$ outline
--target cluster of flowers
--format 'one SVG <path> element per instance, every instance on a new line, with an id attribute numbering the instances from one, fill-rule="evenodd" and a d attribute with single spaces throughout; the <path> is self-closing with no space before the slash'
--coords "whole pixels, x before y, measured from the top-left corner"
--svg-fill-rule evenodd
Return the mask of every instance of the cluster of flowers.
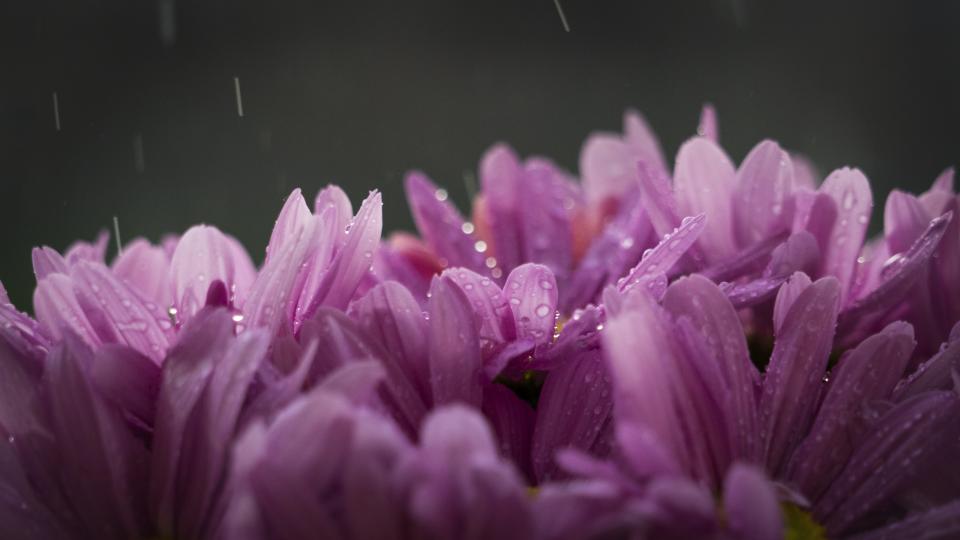
<path id="1" fill-rule="evenodd" d="M 672 173 L 643 118 L 628 111 L 623 134 L 594 134 L 582 148 L 579 182 L 545 158 L 520 159 L 510 148 L 497 144 L 480 161 L 481 186 L 469 222 L 421 172 L 408 174 L 405 187 L 420 237 L 399 233 L 382 242 L 381 196 L 372 192 L 355 213 L 345 193 L 333 185 L 318 193 L 312 212 L 298 189 L 287 197 L 258 270 L 236 239 L 202 224 L 156 245 L 137 239 L 106 265 L 106 237 L 59 252 L 35 248 L 35 319 L 15 309 L 0 286 L 0 535 L 4 538 L 442 539 L 711 538 L 949 538 L 960 534 L 960 396 L 960 226 L 951 170 L 919 196 L 894 190 L 886 200 L 882 237 L 865 238 L 873 204 L 869 182 L 858 169 L 837 169 L 821 183 L 810 165 L 768 140 L 758 143 L 737 168 L 718 145 L 714 111 L 706 107 L 697 135 L 680 148 Z"/>

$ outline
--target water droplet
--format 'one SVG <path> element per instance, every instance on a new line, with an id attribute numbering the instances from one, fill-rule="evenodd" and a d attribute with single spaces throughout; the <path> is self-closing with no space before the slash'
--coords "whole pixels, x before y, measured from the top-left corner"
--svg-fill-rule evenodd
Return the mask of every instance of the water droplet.
<path id="1" fill-rule="evenodd" d="M 536 308 L 535 312 L 537 316 L 541 317 L 545 317 L 549 314 L 551 310 L 549 306 L 545 304 L 541 304 Z"/>
<path id="2" fill-rule="evenodd" d="M 633 238 L 624 238 L 620 243 L 621 248 L 626 249 L 633 247 L 634 243 L 634 242 Z"/>
<path id="3" fill-rule="evenodd" d="M 463 288 L 465 289 L 463 290 L 469 291 L 473 289 L 474 287 L 475 286 L 471 283 L 466 283 Z"/>
<path id="4" fill-rule="evenodd" d="M 232 316 L 232 319 L 234 323 L 239 323 L 243 322 L 244 318 L 244 314 L 237 313 Z"/>
<path id="5" fill-rule="evenodd" d="M 513 297 L 509 300 L 510 304 L 511 304 L 516 306 L 520 304 L 521 300 L 517 297 Z"/>
<path id="6" fill-rule="evenodd" d="M 491 275 L 495 278 L 499 279 L 503 274 L 502 270 L 499 268 L 493 268 L 491 271 Z"/>
<path id="7" fill-rule="evenodd" d="M 552 283 L 548 280 L 541 280 L 540 283 L 540 287 L 545 290 L 552 290 L 554 287 L 553 283 Z"/>
<path id="8" fill-rule="evenodd" d="M 860 224 L 867 224 L 868 220 L 869 219 L 867 215 L 862 215 L 858 216 L 857 221 Z"/>
<path id="9" fill-rule="evenodd" d="M 446 201 L 448 197 L 448 193 L 445 189 L 441 188 L 440 188 L 435 191 L 434 195 L 437 201 Z"/>
<path id="10" fill-rule="evenodd" d="M 464 222 L 461 227 L 461 231 L 465 234 L 471 234 L 474 232 L 475 228 L 473 224 L 469 222 Z"/>
<path id="11" fill-rule="evenodd" d="M 496 267 L 497 265 L 497 260 L 493 257 L 487 257 L 485 261 L 485 266 L 488 268 L 492 269 Z"/>
<path id="12" fill-rule="evenodd" d="M 855 202 L 855 197 L 853 191 L 847 191 L 843 197 L 842 203 L 843 209 L 848 210 L 852 208 Z"/>
<path id="13" fill-rule="evenodd" d="M 482 253 L 487 250 L 487 246 L 486 242 L 482 240 L 475 241 L 474 248 L 478 253 Z"/>

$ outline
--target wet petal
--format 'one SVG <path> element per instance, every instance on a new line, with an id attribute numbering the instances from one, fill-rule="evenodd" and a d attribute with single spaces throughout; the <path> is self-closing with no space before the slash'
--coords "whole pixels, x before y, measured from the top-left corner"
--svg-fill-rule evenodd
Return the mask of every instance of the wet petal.
<path id="1" fill-rule="evenodd" d="M 952 372 L 960 372 L 960 339 L 952 339 L 948 342 L 943 344 L 939 352 L 922 364 L 907 378 L 897 385 L 894 395 L 894 399 L 899 402 L 922 393 L 937 390 L 948 390 L 953 387 Z M 960 329 L 960 321 L 953 330 Z"/>
<path id="2" fill-rule="evenodd" d="M 885 526 L 849 537 L 852 540 L 912 540 L 922 538 L 928 540 L 946 540 L 953 538 L 960 537 L 960 499 L 933 508 L 920 513 L 913 514 Z"/>
<path id="3" fill-rule="evenodd" d="M 480 320 L 479 338 L 482 356 L 486 362 L 493 357 L 505 345 L 517 338 L 517 330 L 513 311 L 505 296 L 497 285 L 489 278 L 475 273 L 467 269 L 459 268 L 445 270 L 442 275 L 451 279 L 461 290 L 469 300 L 474 309 L 474 313 Z"/>
<path id="4" fill-rule="evenodd" d="M 430 397 L 429 374 L 429 365 L 427 359 L 427 343 L 428 324 L 422 313 L 419 305 L 408 290 L 399 283 L 388 281 L 375 287 L 365 295 L 352 303 L 348 312 L 366 333 L 381 344 L 384 350 L 390 354 L 406 376 L 416 387 L 422 399 L 426 400 Z"/>
<path id="5" fill-rule="evenodd" d="M 518 236 L 521 202 L 518 189 L 523 177 L 523 172 L 518 155 L 506 144 L 496 144 L 485 153 L 480 164 L 480 176 L 485 213 L 486 225 L 489 230 L 492 252 L 495 256 L 499 265 L 508 272 L 523 262 L 522 243 Z M 481 227 L 480 218 L 476 226 Z"/>
<path id="6" fill-rule="evenodd" d="M 727 517 L 729 530 L 738 538 L 746 540 L 775 540 L 783 537 L 784 524 L 777 495 L 773 486 L 760 470 L 744 464 L 734 464 L 729 471 L 724 482 L 723 497 L 724 512 Z"/>
<path id="7" fill-rule="evenodd" d="M 855 341 L 863 331 L 868 329 L 891 308 L 904 299 L 918 279 L 923 275 L 921 271 L 935 251 L 953 216 L 951 212 L 931 221 L 927 228 L 908 250 L 899 257 L 885 264 L 881 272 L 882 283 L 864 297 L 857 300 L 847 307 L 841 316 L 838 333 L 844 343 Z"/>
<path id="8" fill-rule="evenodd" d="M 826 527 L 830 536 L 839 536 L 860 518 L 897 494 L 904 484 L 930 465 L 926 458 L 941 448 L 949 440 L 957 436 L 956 416 L 960 411 L 960 401 L 953 391 L 928 393 L 909 399 L 890 410 L 877 421 L 874 428 L 861 442 L 850 458 L 847 465 L 815 506 L 814 514 Z"/>
<path id="9" fill-rule="evenodd" d="M 790 449 L 794 448 L 809 427 L 816 409 L 816 396 L 829 359 L 840 301 L 839 283 L 832 277 L 818 280 L 800 294 L 789 311 L 778 335 L 767 371 L 759 401 L 759 417 L 763 455 L 769 471 L 778 471 L 787 461 Z"/>
<path id="10" fill-rule="evenodd" d="M 531 436 L 534 432 L 535 412 L 528 404 L 520 399 L 509 389 L 502 385 L 494 383 L 485 387 L 484 391 L 482 411 L 490 423 L 497 439 L 501 456 L 512 461 L 531 481 L 534 477 L 531 468 Z"/>
<path id="11" fill-rule="evenodd" d="M 537 403 L 536 422 L 533 437 L 533 469 L 536 477 L 540 482 L 556 477 L 558 467 L 554 461 L 556 452 L 561 449 L 571 447 L 590 452 L 604 424 L 612 412 L 613 402 L 610 376 L 599 350 L 585 352 L 568 360 L 547 375 Z"/>
<path id="12" fill-rule="evenodd" d="M 32 249 L 32 258 L 34 274 L 38 282 L 43 278 L 50 274 L 55 273 L 67 274 L 69 272 L 66 260 L 57 252 L 51 248 L 45 246 Z"/>
<path id="13" fill-rule="evenodd" d="M 133 438 L 118 412 L 107 405 L 94 390 L 87 374 L 87 368 L 92 361 L 92 352 L 70 335 L 65 344 L 52 351 L 48 359 L 45 376 L 53 431 L 59 450 L 60 479 L 65 493 L 77 511 L 87 535 L 103 538 L 122 538 L 139 537 L 146 534 L 144 488 L 146 452 L 141 443 Z"/>
<path id="14" fill-rule="evenodd" d="M 813 162 L 804 155 L 793 153 L 791 155 L 794 171 L 794 185 L 798 188 L 807 189 L 811 191 L 816 190 L 821 178 L 820 174 Z"/>
<path id="15" fill-rule="evenodd" d="M 757 427 L 755 392 L 760 380 L 758 372 L 751 362 L 739 317 L 731 304 L 717 286 L 709 280 L 697 275 L 675 281 L 668 290 L 663 302 L 664 308 L 676 317 L 686 316 L 705 338 L 724 382 L 730 393 L 730 401 L 727 406 L 729 412 L 727 429 L 737 455 L 748 460 L 758 460 L 756 433 Z"/>
<path id="16" fill-rule="evenodd" d="M 107 345 L 97 350 L 90 369 L 91 383 L 104 398 L 122 410 L 126 411 L 135 417 L 146 426 L 154 426 L 156 399 L 159 391 L 161 372 L 156 363 L 132 349 L 117 345 Z"/>
<path id="17" fill-rule="evenodd" d="M 379 192 L 373 191 L 364 201 L 350 225 L 350 233 L 346 242 L 338 252 L 310 304 L 303 312 L 305 318 L 310 316 L 318 306 L 323 305 L 345 310 L 354 295 L 361 280 L 371 269 L 374 251 L 378 248 L 383 226 L 382 211 L 382 198 Z"/>
<path id="18" fill-rule="evenodd" d="M 169 278 L 169 271 L 170 259 L 166 253 L 161 247 L 151 245 L 147 240 L 138 239 L 125 245 L 123 251 L 114 262 L 111 269 L 115 276 L 128 284 L 145 298 L 165 307 L 172 305 L 173 299 Z"/>
<path id="19" fill-rule="evenodd" d="M 686 217 L 681 221 L 680 226 L 669 233 L 653 248 L 644 252 L 639 263 L 631 270 L 627 276 L 618 282 L 617 287 L 621 292 L 625 292 L 636 286 L 645 284 L 658 274 L 669 272 L 687 251 L 701 236 L 705 228 L 706 217 L 703 213 L 692 217 Z"/>
<path id="20" fill-rule="evenodd" d="M 717 116 L 715 109 L 711 104 L 708 103 L 703 105 L 697 129 L 696 131 L 698 136 L 703 137 L 717 143 L 719 139 L 719 132 Z"/>
<path id="21" fill-rule="evenodd" d="M 840 359 L 838 368 L 833 371 L 828 389 L 809 433 L 794 455 L 786 474 L 808 498 L 816 500 L 841 470 L 854 449 L 852 443 L 860 433 L 858 423 L 860 410 L 864 403 L 887 398 L 906 368 L 915 345 L 913 330 L 907 323 L 895 322 L 881 332 L 867 339 Z"/>
<path id="22" fill-rule="evenodd" d="M 101 230 L 98 234 L 95 242 L 91 243 L 80 241 L 76 242 L 67 248 L 64 254 L 64 258 L 70 265 L 82 260 L 97 263 L 105 263 L 105 257 L 107 246 L 110 236 L 106 230 Z"/>
<path id="23" fill-rule="evenodd" d="M 430 379 L 435 405 L 460 401 L 479 407 L 481 400 L 480 373 L 481 365 L 479 346 L 478 325 L 468 299 L 452 280 L 446 277 L 434 278 L 429 305 L 430 318 L 429 333 L 430 344 L 429 349 Z"/>
<path id="24" fill-rule="evenodd" d="M 719 260 L 735 252 L 733 233 L 732 197 L 736 186 L 736 174 L 732 163 L 720 147 L 710 140 L 699 137 L 688 141 L 679 149 L 674 175 L 674 186 L 679 211 L 683 215 L 707 214 L 708 222 L 699 242 L 700 247 L 710 260 Z"/>
<path id="25" fill-rule="evenodd" d="M 668 175 L 669 171 L 658 139 L 644 118 L 638 111 L 628 110 L 624 113 L 623 125 L 624 140 L 637 157 L 664 175 Z M 635 161 L 632 166 L 636 165 Z"/>
<path id="26" fill-rule="evenodd" d="M 638 159 L 627 144 L 617 134 L 603 133 L 594 133 L 584 142 L 580 155 L 579 169 L 582 177 L 583 186 L 589 200 L 594 204 L 598 204 L 608 199 L 618 199 L 627 193 L 636 185 L 637 179 L 636 163 Z"/>
<path id="27" fill-rule="evenodd" d="M 884 236 L 890 254 L 896 254 L 907 250 L 926 228 L 932 218 L 916 197 L 896 189 L 891 191 L 886 201 L 884 212 Z"/>
<path id="28" fill-rule="evenodd" d="M 421 172 L 412 172 L 407 175 L 404 184 L 408 202 L 418 230 L 426 243 L 446 265 L 466 267 L 479 272 L 484 270 L 484 256 L 481 250 L 476 249 L 478 241 L 472 233 L 465 232 L 463 218 L 454 206 L 447 199 L 446 191 L 438 188 Z"/>
<path id="29" fill-rule="evenodd" d="M 740 246 L 748 246 L 760 241 L 788 227 L 792 218 L 793 167 L 789 155 L 773 141 L 765 140 L 754 147 L 744 160 L 737 172 L 737 183 L 734 195 L 734 223 L 737 240 Z"/>
<path id="30" fill-rule="evenodd" d="M 848 298 L 857 257 L 864 241 L 873 205 L 872 195 L 869 183 L 863 173 L 857 169 L 842 168 L 831 173 L 820 187 L 820 191 L 830 196 L 836 204 L 837 216 L 826 246 L 820 246 L 823 250 L 820 269 L 822 274 L 835 276 L 841 284 L 841 297 L 845 302 Z"/>
<path id="31" fill-rule="evenodd" d="M 207 292 L 211 283 L 217 280 L 222 281 L 229 291 L 236 291 L 234 252 L 225 235 L 213 226 L 198 225 L 189 229 L 180 240 L 170 262 L 170 283 L 173 291 L 174 303 L 181 317 L 190 318 L 204 305 Z"/>
<path id="32" fill-rule="evenodd" d="M 75 291 L 73 282 L 69 276 L 57 273 L 51 274 L 40 280 L 34 293 L 33 302 L 37 320 L 55 341 L 62 341 L 65 331 L 70 331 L 78 336 L 91 347 L 98 347 L 102 342 L 96 331 L 90 323 L 80 304 Z"/>
<path id="33" fill-rule="evenodd" d="M 297 240 L 300 231 L 306 227 L 311 220 L 312 215 L 303 197 L 300 189 L 296 188 L 287 197 L 275 223 L 266 250 L 265 266 L 270 259 L 283 251 L 286 245 Z"/>
<path id="34" fill-rule="evenodd" d="M 314 215 L 321 215 L 329 208 L 335 208 L 336 221 L 332 226 L 335 231 L 345 231 L 350 222 L 353 212 L 352 205 L 349 198 L 343 190 L 337 185 L 328 185 L 319 191 L 315 199 L 314 210 Z M 338 240 L 336 243 L 337 247 L 341 247 L 345 242 L 347 238 L 345 233 L 337 235 Z"/>
<path id="35" fill-rule="evenodd" d="M 788 314 L 790 309 L 796 300 L 804 290 L 810 286 L 812 282 L 808 275 L 802 272 L 796 272 L 779 288 L 774 306 L 773 320 L 775 335 L 779 335 L 781 331 L 782 325 Z"/>
<path id="36" fill-rule="evenodd" d="M 523 249 L 524 261 L 542 264 L 547 267 L 562 280 L 567 274 L 572 263 L 572 242 L 571 219 L 567 209 L 575 204 L 559 171 L 552 163 L 543 160 L 531 159 L 524 166 L 523 181 L 518 188 L 518 195 L 524 203 L 523 210 L 520 214 L 520 225 L 523 236 Z"/>
<path id="37" fill-rule="evenodd" d="M 547 341 L 552 337 L 557 315 L 556 310 L 558 298 L 557 284 L 553 274 L 546 266 L 529 263 L 517 268 L 510 273 L 504 286 L 503 295 L 507 300 L 517 325 L 517 338 L 528 338 L 541 343 Z"/>

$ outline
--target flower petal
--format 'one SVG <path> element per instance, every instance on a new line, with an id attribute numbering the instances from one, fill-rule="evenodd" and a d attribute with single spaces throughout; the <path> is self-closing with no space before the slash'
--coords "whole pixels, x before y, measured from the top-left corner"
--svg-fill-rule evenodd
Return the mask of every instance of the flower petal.
<path id="1" fill-rule="evenodd" d="M 850 540 L 912 540 L 922 538 L 930 540 L 945 540 L 952 538 L 960 537 L 960 500 L 956 500 L 916 514 L 910 515 L 905 518 L 879 528 L 851 536 Z"/>
<path id="2" fill-rule="evenodd" d="M 370 290 L 366 295 L 351 303 L 348 314 L 356 320 L 365 333 L 378 341 L 415 387 L 423 400 L 428 403 L 430 397 L 429 374 L 429 363 L 427 359 L 428 341 L 427 343 L 428 324 L 422 313 L 419 305 L 408 290 L 397 282 L 387 281 Z"/>
<path id="3" fill-rule="evenodd" d="M 80 241 L 76 242 L 67 248 L 64 254 L 64 258 L 69 264 L 73 264 L 81 260 L 98 263 L 104 263 L 107 246 L 110 236 L 106 230 L 101 230 L 98 234 L 95 242 L 91 243 Z"/>
<path id="4" fill-rule="evenodd" d="M 275 256 L 281 252 L 287 244 L 297 241 L 300 230 L 304 229 L 311 220 L 312 215 L 303 197 L 300 188 L 295 188 L 286 199 L 273 228 L 266 250 L 264 266 Z"/>
<path id="5" fill-rule="evenodd" d="M 569 191 L 569 187 L 554 164 L 544 160 L 530 159 L 525 164 L 523 174 L 523 182 L 518 185 L 518 196 L 524 203 L 523 210 L 520 214 L 520 229 L 523 235 L 522 253 L 524 261 L 542 264 L 547 267 L 562 280 L 566 277 L 572 264 L 572 243 L 571 216 L 567 210 L 576 204 Z"/>
<path id="6" fill-rule="evenodd" d="M 556 310 L 558 298 L 557 284 L 553 274 L 548 267 L 537 264 L 528 263 L 515 268 L 507 278 L 503 291 L 504 298 L 509 298 L 508 302 L 516 323 L 517 339 L 529 338 L 538 343 L 543 343 L 552 338 L 557 316 Z"/>
<path id="7" fill-rule="evenodd" d="M 790 309 L 800 294 L 810 286 L 812 282 L 808 275 L 802 272 L 795 272 L 779 289 L 776 298 L 773 315 L 774 331 L 775 335 L 779 335 L 784 321 Z"/>
<path id="8" fill-rule="evenodd" d="M 32 260 L 34 273 L 38 282 L 43 278 L 50 274 L 54 273 L 69 274 L 68 264 L 64 258 L 57 252 L 51 248 L 45 246 L 32 249 Z"/>
<path id="9" fill-rule="evenodd" d="M 737 180 L 733 202 L 735 233 L 740 246 L 749 246 L 787 228 L 792 220 L 793 167 L 788 153 L 781 149 L 775 141 L 765 140 L 754 147 L 744 160 L 737 172 Z"/>
<path id="10" fill-rule="evenodd" d="M 501 457 L 513 462 L 526 478 L 532 481 L 534 477 L 531 467 L 531 439 L 534 432 L 535 416 L 534 410 L 509 389 L 503 385 L 494 383 L 487 385 L 484 389 L 482 411 L 490 423 L 497 439 Z"/>
<path id="11" fill-rule="evenodd" d="M 558 471 L 555 456 L 558 450 L 570 447 L 591 452 L 603 425 L 611 415 L 613 407 L 610 378 L 599 350 L 592 350 L 575 356 L 549 372 L 543 386 L 537 403 L 536 420 L 533 436 L 533 447 L 532 460 L 535 477 L 542 482 L 556 477 Z"/>
<path id="12" fill-rule="evenodd" d="M 713 142 L 718 142 L 719 138 L 719 132 L 717 116 L 715 109 L 711 104 L 708 103 L 703 105 L 697 129 L 697 135 L 705 138 Z"/>
<path id="13" fill-rule="evenodd" d="M 523 172 L 518 155 L 508 146 L 501 143 L 493 146 L 485 153 L 480 163 L 480 177 L 482 189 L 483 211 L 477 213 L 483 215 L 490 235 L 487 239 L 499 266 L 508 272 L 523 262 L 522 243 L 518 234 L 521 206 L 521 201 L 518 190 L 523 178 Z M 477 223 L 478 229 L 481 224 L 478 216 Z"/>
<path id="14" fill-rule="evenodd" d="M 190 318 L 203 307 L 210 284 L 217 280 L 222 281 L 230 292 L 236 291 L 234 252 L 225 235 L 213 226 L 198 225 L 189 229 L 181 238 L 170 262 L 170 281 L 173 292 L 174 302 L 180 316 Z"/>
<path id="15" fill-rule="evenodd" d="M 753 462 L 759 458 L 756 438 L 757 424 L 755 394 L 760 382 L 759 374 L 751 362 L 741 323 L 732 305 L 716 285 L 702 276 L 693 275 L 674 282 L 668 289 L 663 301 L 664 308 L 676 317 L 689 317 L 693 327 L 699 330 L 705 338 L 724 382 L 730 393 L 730 401 L 726 406 L 729 412 L 727 430 L 737 456 Z"/>
<path id="16" fill-rule="evenodd" d="M 336 245 L 338 248 L 343 246 L 347 239 L 346 231 L 353 215 L 352 203 L 346 194 L 339 186 L 330 184 L 319 191 L 315 199 L 314 210 L 314 215 L 321 215 L 329 208 L 335 208 L 334 214 L 337 218 L 335 222 L 332 226 L 333 230 L 338 231 Z"/>
<path id="17" fill-rule="evenodd" d="M 849 297 L 857 256 L 863 244 L 873 205 L 872 194 L 868 180 L 859 169 L 842 168 L 831 173 L 820 187 L 820 191 L 830 196 L 835 201 L 837 212 L 837 220 L 834 224 L 827 245 L 820 245 L 823 250 L 820 267 L 821 275 L 831 275 L 836 277 L 841 285 L 841 299 L 846 301 Z"/>
<path id="18" fill-rule="evenodd" d="M 730 532 L 737 538 L 745 540 L 775 540 L 783 537 L 784 524 L 777 495 L 773 486 L 760 470 L 748 465 L 734 464 L 729 471 L 724 482 L 723 495 L 723 505 Z"/>
<path id="19" fill-rule="evenodd" d="M 896 322 L 862 342 L 840 359 L 838 368 L 831 374 L 830 384 L 810 431 L 795 453 L 787 470 L 787 477 L 809 498 L 816 500 L 843 468 L 854 449 L 852 445 L 861 433 L 858 424 L 862 404 L 887 398 L 906 368 L 915 345 L 913 330 L 907 323 Z"/>
<path id="20" fill-rule="evenodd" d="M 954 338 L 942 345 L 939 352 L 922 364 L 896 387 L 893 395 L 895 400 L 899 402 L 922 393 L 937 390 L 948 390 L 953 387 L 952 372 L 960 372 L 960 339 Z M 960 321 L 954 327 L 955 333 L 960 327 Z"/>
<path id="21" fill-rule="evenodd" d="M 415 171 L 408 174 L 404 182 L 408 202 L 418 230 L 426 243 L 447 266 L 462 266 L 480 272 L 484 271 L 484 254 L 476 249 L 477 240 L 472 233 L 465 232 L 463 218 L 454 206 L 447 199 L 446 191 L 439 189 L 421 172 Z"/>
<path id="22" fill-rule="evenodd" d="M 137 239 L 124 246 L 123 252 L 116 258 L 111 267 L 113 274 L 119 279 L 134 288 L 143 298 L 148 299 L 162 306 L 167 307 L 173 305 L 173 296 L 170 289 L 169 273 L 170 259 L 161 247 L 152 245 L 144 239 Z M 205 288 L 200 300 L 206 292 Z"/>
<path id="23" fill-rule="evenodd" d="M 106 345 L 97 350 L 90 369 L 90 379 L 92 384 L 103 397 L 120 409 L 126 411 L 147 426 L 153 428 L 155 415 L 156 400 L 160 385 L 161 371 L 155 362 L 132 349 L 118 345 Z"/>
<path id="24" fill-rule="evenodd" d="M 789 457 L 789 450 L 798 443 L 812 421 L 816 408 L 816 399 L 832 345 L 840 299 L 840 288 L 836 278 L 828 277 L 819 280 L 803 291 L 793 304 L 783 323 L 770 360 L 759 401 L 759 413 L 762 453 L 769 471 L 779 471 Z"/>
<path id="25" fill-rule="evenodd" d="M 736 184 L 736 175 L 733 164 L 720 147 L 715 143 L 705 138 L 698 137 L 685 142 L 678 152 L 674 176 L 674 186 L 679 211 L 681 215 L 707 214 L 708 222 L 698 244 L 710 261 L 720 260 L 734 253 L 732 198 Z"/>
<path id="26" fill-rule="evenodd" d="M 95 347 L 99 346 L 102 342 L 97 332 L 89 322 L 85 313 L 79 302 L 72 279 L 64 274 L 55 273 L 47 276 L 39 281 L 33 297 L 34 310 L 38 321 L 54 341 L 61 341 L 66 331 L 72 332 L 90 346 Z"/>
<path id="27" fill-rule="evenodd" d="M 134 439 L 117 411 L 108 406 L 93 389 L 87 371 L 92 359 L 92 352 L 78 339 L 68 335 L 65 342 L 50 353 L 46 366 L 45 379 L 53 432 L 56 438 L 59 455 L 60 478 L 64 492 L 76 509 L 86 536 L 101 538 L 122 538 L 141 537 L 147 533 L 144 492 L 146 451 L 141 442 Z"/>
<path id="28" fill-rule="evenodd" d="M 953 391 L 922 394 L 897 405 L 878 420 L 873 430 L 863 438 L 842 472 L 833 482 L 814 508 L 814 516 L 826 526 L 829 536 L 840 536 L 861 517 L 896 495 L 905 483 L 931 465 L 926 458 L 957 436 L 957 424 L 955 420 L 960 412 L 960 401 Z"/>
<path id="29" fill-rule="evenodd" d="M 508 343 L 516 339 L 517 335 L 517 330 L 513 312 L 510 305 L 500 289 L 490 278 L 482 276 L 464 268 L 452 268 L 443 272 L 442 276 L 449 277 L 461 290 L 470 301 L 480 322 L 479 337 L 482 356 L 486 362 Z"/>
<path id="30" fill-rule="evenodd" d="M 433 280 L 429 305 L 430 318 L 429 333 L 429 353 L 430 379 L 435 406 L 458 401 L 479 407 L 481 402 L 480 369 L 481 363 L 479 347 L 478 325 L 468 299 L 456 284 L 448 277 L 440 277 Z"/>
<path id="31" fill-rule="evenodd" d="M 884 210 L 884 236 L 889 252 L 895 254 L 906 251 L 923 232 L 932 218 L 916 197 L 907 193 L 894 189 L 889 193 Z"/>
<path id="32" fill-rule="evenodd" d="M 592 204 L 599 204 L 609 199 L 617 200 L 626 194 L 636 185 L 637 179 L 636 161 L 638 157 L 620 136 L 610 133 L 595 133 L 590 135 L 584 143 L 580 153 L 579 168 L 585 193 Z"/>
<path id="33" fill-rule="evenodd" d="M 662 240 L 653 248 L 644 252 L 639 263 L 631 269 L 628 275 L 617 283 L 617 287 L 621 292 L 625 292 L 639 285 L 645 284 L 658 274 L 668 273 L 687 251 L 701 236 L 705 228 L 706 217 L 703 213 L 692 217 L 686 217 L 681 221 L 680 226 L 664 236 Z"/>

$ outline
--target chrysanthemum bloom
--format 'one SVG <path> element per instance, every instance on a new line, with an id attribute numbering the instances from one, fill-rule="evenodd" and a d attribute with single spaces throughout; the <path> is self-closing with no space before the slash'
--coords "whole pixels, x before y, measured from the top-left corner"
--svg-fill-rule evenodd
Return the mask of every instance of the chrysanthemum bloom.
<path id="1" fill-rule="evenodd" d="M 958 450 L 960 404 L 955 381 L 960 350 L 960 324 L 939 353 L 911 374 L 905 374 L 916 344 L 911 325 L 895 321 L 837 359 L 835 368 L 827 369 L 842 297 L 839 282 L 831 276 L 813 282 L 798 272 L 778 292 L 773 319 L 777 342 L 763 374 L 751 361 L 736 312 L 719 287 L 701 276 L 682 278 L 671 285 L 660 303 L 641 289 L 629 295 L 607 322 L 604 337 L 616 394 L 617 469 L 578 454 L 565 455 L 568 468 L 617 486 L 620 493 L 638 499 L 632 506 L 658 505 L 664 483 L 673 482 L 691 500 L 682 510 L 694 515 L 681 523 L 665 521 L 663 534 L 707 534 L 717 529 L 709 492 L 722 492 L 724 505 L 741 501 L 732 492 L 740 489 L 737 462 L 761 468 L 778 483 L 781 498 L 796 509 L 788 512 L 807 521 L 807 528 L 825 530 L 829 537 L 885 538 L 897 531 L 925 530 L 942 534 L 944 525 L 957 522 L 960 483 L 945 465 Z M 778 537 L 780 514 L 773 487 L 752 486 L 752 509 L 723 508 L 731 525 L 746 528 L 740 532 L 754 538 Z M 618 512 L 641 512 L 627 503 Z"/>

